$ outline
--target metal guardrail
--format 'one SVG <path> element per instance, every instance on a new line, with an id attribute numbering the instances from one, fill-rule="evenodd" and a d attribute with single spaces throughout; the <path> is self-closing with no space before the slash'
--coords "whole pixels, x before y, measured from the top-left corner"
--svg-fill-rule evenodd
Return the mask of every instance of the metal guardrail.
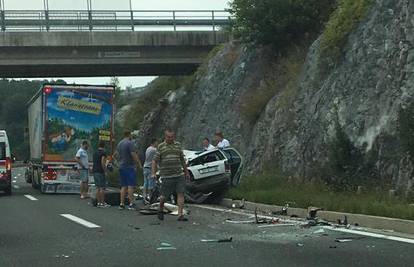
<path id="1" fill-rule="evenodd" d="M 148 10 L 120 10 L 114 11 L 100 10 L 67 10 L 63 11 L 51 10 L 38 10 L 34 11 L 24 10 L 0 10 L 0 29 L 2 32 L 9 31 L 110 31 L 142 31 L 149 30 L 153 31 L 166 30 L 186 30 L 193 26 L 203 30 L 216 31 L 222 27 L 230 24 L 231 16 L 229 12 L 221 10 L 182 10 L 170 11 Z"/>

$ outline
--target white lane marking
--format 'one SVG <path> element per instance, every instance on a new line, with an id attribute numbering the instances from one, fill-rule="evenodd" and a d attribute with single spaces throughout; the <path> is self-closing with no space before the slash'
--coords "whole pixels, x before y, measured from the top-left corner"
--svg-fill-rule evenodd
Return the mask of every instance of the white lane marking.
<path id="1" fill-rule="evenodd" d="M 23 195 L 30 200 L 35 201 L 39 200 L 38 199 L 30 195 Z"/>
<path id="2" fill-rule="evenodd" d="M 332 226 L 326 226 L 325 229 L 328 229 L 334 231 L 359 235 L 370 237 L 378 238 L 383 239 L 390 240 L 407 243 L 414 244 L 414 239 L 404 238 L 395 236 L 380 234 L 368 232 L 357 230 L 347 229 L 331 227 Z"/>
<path id="3" fill-rule="evenodd" d="M 13 188 L 17 189 L 21 188 L 17 185 L 13 185 Z"/>
<path id="4" fill-rule="evenodd" d="M 17 181 L 15 180 L 11 181 L 14 183 L 17 183 Z"/>
<path id="5" fill-rule="evenodd" d="M 60 216 L 64 217 L 72 221 L 82 225 L 88 228 L 100 228 L 100 226 L 93 223 L 89 222 L 85 220 L 70 214 L 60 214 Z"/>
<path id="6" fill-rule="evenodd" d="M 348 233 L 352 234 L 365 236 L 383 239 L 390 240 L 407 243 L 414 244 L 414 239 L 405 238 L 394 236 L 389 235 L 379 234 L 368 232 L 357 230 L 345 229 L 341 228 L 337 228 L 330 226 L 326 226 L 323 228 L 329 229 L 335 231 Z M 226 209 L 206 206 L 200 205 L 194 205 L 194 204 L 190 206 L 216 211 L 231 213 L 239 215 L 243 215 L 250 216 L 252 215 L 247 213 L 242 212 L 234 211 L 230 209 Z M 295 223 L 293 222 L 295 222 L 299 225 L 304 222 L 291 220 L 287 219 L 289 220 L 282 220 L 282 221 Z M 270 219 L 275 218 L 275 217 L 260 215 L 258 217 Z"/>

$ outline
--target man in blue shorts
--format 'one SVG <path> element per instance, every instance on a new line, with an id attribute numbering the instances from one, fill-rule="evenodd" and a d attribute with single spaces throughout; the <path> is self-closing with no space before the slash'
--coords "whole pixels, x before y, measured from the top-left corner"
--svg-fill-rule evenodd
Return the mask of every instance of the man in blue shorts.
<path id="1" fill-rule="evenodd" d="M 120 204 L 119 209 L 125 209 L 125 196 L 128 192 L 129 205 L 128 210 L 135 210 L 133 193 L 134 193 L 137 181 L 137 166 L 141 167 L 142 166 L 137 154 L 134 142 L 132 141 L 131 132 L 126 130 L 124 133 L 124 139 L 120 141 L 117 147 L 116 155 L 118 159 L 121 185 L 120 200 Z"/>

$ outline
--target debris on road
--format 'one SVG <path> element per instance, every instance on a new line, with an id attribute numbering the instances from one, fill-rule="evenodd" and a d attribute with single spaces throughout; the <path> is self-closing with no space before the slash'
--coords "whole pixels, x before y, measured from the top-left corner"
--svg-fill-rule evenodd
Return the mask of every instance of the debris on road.
<path id="1" fill-rule="evenodd" d="M 288 203 L 281 209 L 283 210 L 272 212 L 272 215 L 279 215 L 286 216 L 288 215 L 288 211 L 289 205 Z"/>
<path id="2" fill-rule="evenodd" d="M 245 199 L 243 198 L 242 200 L 238 201 L 233 201 L 232 205 L 230 206 L 233 208 L 243 209 L 245 205 Z"/>
<path id="3" fill-rule="evenodd" d="M 317 212 L 325 209 L 321 208 L 313 207 L 309 207 L 308 210 L 308 215 L 307 220 L 316 220 L 317 218 Z"/>
<path id="4" fill-rule="evenodd" d="M 251 224 L 257 222 L 254 220 L 239 220 L 227 219 L 226 221 L 227 223 L 240 224 Z"/>
<path id="5" fill-rule="evenodd" d="M 201 239 L 201 242 L 207 242 L 222 243 L 232 242 L 233 238 L 232 240 L 232 237 L 228 238 L 220 239 Z"/>
<path id="6" fill-rule="evenodd" d="M 313 234 L 324 234 L 325 233 L 324 229 L 319 229 L 315 231 L 314 230 Z"/>
<path id="7" fill-rule="evenodd" d="M 287 226 L 296 226 L 296 224 L 290 223 L 282 223 L 278 224 L 273 224 L 263 225 L 257 226 L 260 228 L 272 227 Z"/>
<path id="8" fill-rule="evenodd" d="M 157 248 L 157 250 L 176 250 L 175 246 L 174 248 L 170 243 L 165 242 L 161 242 L 160 247 Z"/>
<path id="9" fill-rule="evenodd" d="M 297 243 L 297 246 L 302 247 L 305 245 L 302 243 Z"/>
<path id="10" fill-rule="evenodd" d="M 164 212 L 169 214 L 172 215 L 178 216 L 178 207 L 179 206 L 168 203 L 165 203 L 164 206 Z M 159 203 L 155 203 L 150 205 L 149 210 L 157 210 L 158 212 Z M 190 214 L 189 210 L 183 209 L 183 214 L 186 215 Z"/>
<path id="11" fill-rule="evenodd" d="M 335 242 L 343 243 L 347 242 L 351 242 L 354 240 L 350 239 L 336 239 Z"/>

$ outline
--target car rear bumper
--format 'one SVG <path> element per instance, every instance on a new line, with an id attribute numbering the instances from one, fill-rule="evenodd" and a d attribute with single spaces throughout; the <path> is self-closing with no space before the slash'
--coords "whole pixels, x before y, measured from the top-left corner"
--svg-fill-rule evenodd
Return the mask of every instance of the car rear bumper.
<path id="1" fill-rule="evenodd" d="M 11 179 L 9 178 L 0 178 L 0 190 L 4 190 L 9 188 L 11 183 Z"/>
<path id="2" fill-rule="evenodd" d="M 230 174 L 222 174 L 214 176 L 213 176 L 206 178 L 193 181 L 189 182 L 187 182 L 186 187 L 187 191 L 192 192 L 201 192 L 206 193 L 227 190 L 229 186 Z"/>

